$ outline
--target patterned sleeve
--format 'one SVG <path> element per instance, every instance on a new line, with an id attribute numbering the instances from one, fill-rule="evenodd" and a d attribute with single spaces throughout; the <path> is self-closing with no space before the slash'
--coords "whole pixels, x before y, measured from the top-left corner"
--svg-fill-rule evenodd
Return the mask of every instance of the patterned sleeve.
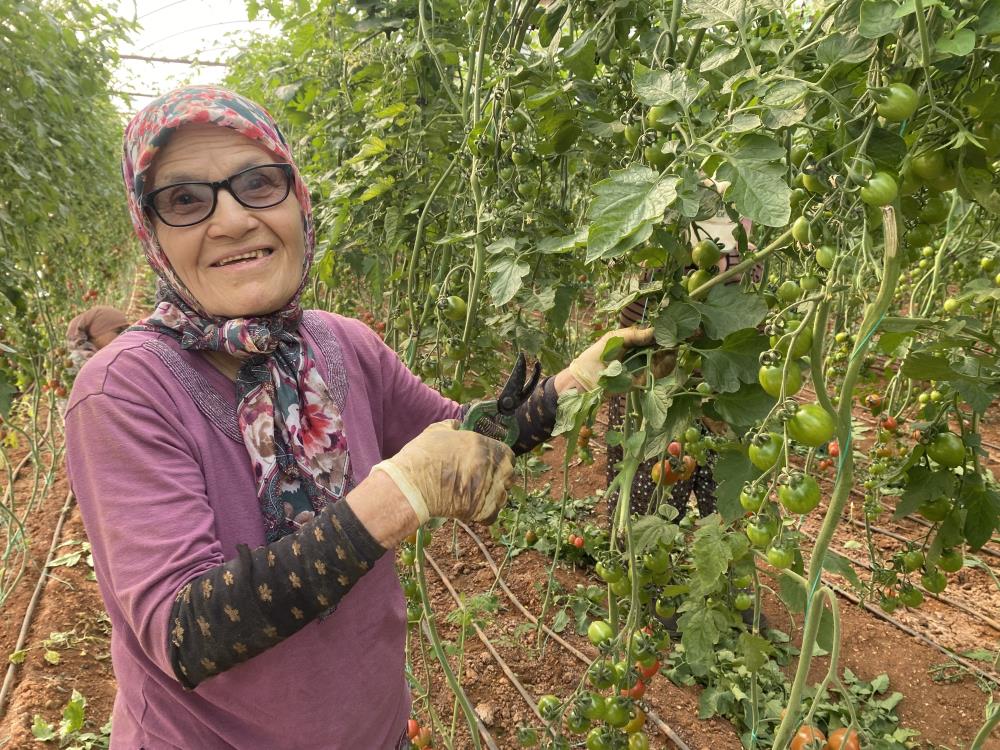
<path id="1" fill-rule="evenodd" d="M 254 550 L 240 544 L 238 557 L 210 569 L 182 587 L 174 602 L 170 617 L 169 654 L 176 678 L 185 686 L 192 689 L 205 679 L 246 661 L 292 635 L 315 618 L 329 614 L 358 579 L 368 571 L 384 552 L 344 501 L 334 503 L 294 533 Z"/>
<path id="2" fill-rule="evenodd" d="M 558 404 L 558 395 L 555 389 L 554 378 L 549 377 L 541 381 L 525 402 L 516 410 L 515 417 L 518 428 L 518 437 L 512 448 L 515 455 L 521 455 L 529 452 L 550 437 L 555 424 Z M 475 431 L 502 441 L 507 429 L 494 419 L 483 417 L 475 424 Z M 465 404 L 462 408 L 463 419 L 474 404 Z"/>

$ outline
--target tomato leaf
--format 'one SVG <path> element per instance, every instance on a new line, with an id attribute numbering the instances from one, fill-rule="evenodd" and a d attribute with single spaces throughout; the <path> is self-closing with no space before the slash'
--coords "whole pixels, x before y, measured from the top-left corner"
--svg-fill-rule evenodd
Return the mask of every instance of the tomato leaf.
<path id="1" fill-rule="evenodd" d="M 725 25 L 739 29 L 746 29 L 760 14 L 768 12 L 776 7 L 772 2 L 746 2 L 746 0 L 689 0 L 685 7 L 686 11 L 696 17 L 688 25 L 692 28 L 707 28 L 719 25 Z"/>
<path id="2" fill-rule="evenodd" d="M 496 306 L 500 307 L 511 301 L 520 289 L 523 283 L 523 279 L 530 270 L 530 265 L 516 257 L 504 255 L 497 258 L 487 267 L 492 276 L 490 287 L 490 293 Z"/>
<path id="3" fill-rule="evenodd" d="M 769 348 L 769 340 L 754 329 L 746 329 L 736 331 L 727 335 L 719 347 L 712 349 L 697 349 L 702 357 L 702 371 L 705 379 L 717 393 L 728 393 L 740 390 L 740 383 L 752 383 L 756 380 L 758 361 L 761 354 Z"/>
<path id="4" fill-rule="evenodd" d="M 726 572 L 734 554 L 726 541 L 726 531 L 721 525 L 718 517 L 711 515 L 695 533 L 692 548 L 692 559 L 694 566 L 692 581 L 694 594 L 708 593 L 714 590 L 720 579 Z"/>
<path id="5" fill-rule="evenodd" d="M 775 399 L 769 395 L 756 383 L 742 385 L 736 393 L 726 393 L 718 395 L 714 401 L 712 407 L 717 416 L 737 429 L 744 429 L 765 418 L 774 406 Z"/>
<path id="6" fill-rule="evenodd" d="M 823 569 L 847 579 L 856 589 L 861 589 L 861 583 L 860 579 L 851 563 L 844 557 L 832 551 L 827 551 L 823 561 Z"/>
<path id="7" fill-rule="evenodd" d="M 701 323 L 702 315 L 694 305 L 679 301 L 671 301 L 666 308 L 660 312 L 654 323 L 654 333 L 657 344 L 665 348 L 674 348 L 693 334 Z"/>
<path id="8" fill-rule="evenodd" d="M 717 510 L 726 523 L 731 523 L 742 517 L 745 512 L 739 502 L 739 495 L 744 483 L 760 474 L 741 450 L 728 450 L 719 455 L 712 470 L 713 477 L 717 484 L 716 488 Z"/>
<path id="9" fill-rule="evenodd" d="M 64 708 L 61 721 L 59 727 L 59 737 L 64 738 L 74 732 L 78 731 L 82 728 L 85 714 L 86 700 L 83 695 L 74 689 L 70 700 Z"/>
<path id="10" fill-rule="evenodd" d="M 676 185 L 678 178 L 674 176 L 662 176 L 647 167 L 633 163 L 628 169 L 612 173 L 611 177 L 594 185 L 595 198 L 589 209 L 588 215 L 592 220 L 588 235 L 587 263 L 610 254 L 618 243 L 641 228 L 650 227 L 653 222 L 662 218 L 663 211 L 676 200 Z"/>
<path id="11" fill-rule="evenodd" d="M 902 495 L 893 515 L 893 519 L 899 519 L 917 510 L 920 505 L 943 495 L 952 496 L 955 478 L 952 473 L 941 471 L 935 471 L 923 466 L 914 466 L 907 471 L 906 488 Z"/>
<path id="12" fill-rule="evenodd" d="M 715 646 L 719 641 L 723 632 L 729 625 L 728 620 L 722 612 L 708 607 L 702 598 L 689 598 L 680 608 L 681 614 L 678 619 L 678 626 L 681 631 L 681 641 L 685 651 L 685 657 L 695 674 L 706 674 L 714 661 Z"/>
<path id="13" fill-rule="evenodd" d="M 761 297 L 742 292 L 738 285 L 718 285 L 709 290 L 705 302 L 691 302 L 701 314 L 705 332 L 711 339 L 722 340 L 735 332 L 753 329 L 767 315 L 767 305 Z"/>
<path id="14" fill-rule="evenodd" d="M 1000 33 L 1000 0 L 987 0 L 979 10 L 979 22 L 977 28 L 977 33 L 981 35 L 988 36 L 994 35 Z"/>
<path id="15" fill-rule="evenodd" d="M 739 637 L 739 652 L 746 668 L 751 672 L 759 671 L 767 662 L 770 655 L 774 653 L 774 646 L 764 637 L 747 632 L 742 632 Z"/>
<path id="16" fill-rule="evenodd" d="M 935 47 L 939 51 L 954 56 L 964 57 L 972 52 L 975 47 L 976 41 L 976 34 L 972 29 L 966 28 L 956 30 L 951 36 L 943 36 L 937 40 Z"/>
<path id="17" fill-rule="evenodd" d="M 861 4 L 858 32 L 863 38 L 876 39 L 889 34 L 895 34 L 900 30 L 902 23 L 895 15 L 898 6 L 893 2 L 885 1 L 868 1 Z"/>
<path id="18" fill-rule="evenodd" d="M 641 516 L 632 526 L 633 542 L 637 555 L 660 544 L 671 545 L 676 541 L 680 533 L 677 524 L 668 521 L 657 514 Z"/>
<path id="19" fill-rule="evenodd" d="M 708 82 L 679 67 L 671 70 L 652 70 L 636 64 L 636 72 L 633 81 L 633 88 L 637 97 L 647 106 L 665 105 L 675 101 L 688 111 L 692 105 L 708 87 Z"/>
<path id="20" fill-rule="evenodd" d="M 642 404 L 643 412 L 650 426 L 655 430 L 660 430 L 665 422 L 668 414 L 669 409 L 673 402 L 672 395 L 677 389 L 676 382 L 668 377 L 656 382 L 656 383 L 642 395 Z"/>
<path id="21" fill-rule="evenodd" d="M 817 61 L 826 66 L 832 66 L 839 63 L 854 64 L 867 60 L 873 55 L 877 47 L 874 41 L 858 35 L 847 36 L 840 33 L 834 33 L 822 40 L 817 47 L 816 54 Z"/>
<path id="22" fill-rule="evenodd" d="M 991 539 L 993 531 L 1000 523 L 1000 493 L 991 488 L 979 486 L 963 493 L 962 498 L 967 511 L 964 528 L 964 535 L 973 551 L 978 550 Z"/>
<path id="23" fill-rule="evenodd" d="M 55 739 L 57 737 L 54 726 L 43 719 L 40 715 L 36 714 L 34 717 L 31 729 L 33 735 L 37 740 L 45 742 Z"/>
<path id="24" fill-rule="evenodd" d="M 785 180 L 785 169 L 779 162 L 785 151 L 777 142 L 763 135 L 751 134 L 743 138 L 738 147 L 726 154 L 726 163 L 721 166 L 717 174 L 719 178 L 731 183 L 725 194 L 725 198 L 732 201 L 739 212 L 757 223 L 775 227 L 784 226 L 789 222 L 791 192 Z"/>

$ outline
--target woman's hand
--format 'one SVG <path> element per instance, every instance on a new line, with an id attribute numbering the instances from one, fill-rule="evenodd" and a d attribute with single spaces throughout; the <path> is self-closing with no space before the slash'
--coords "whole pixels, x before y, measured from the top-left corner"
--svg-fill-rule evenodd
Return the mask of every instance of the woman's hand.
<path id="1" fill-rule="evenodd" d="M 421 524 L 431 517 L 446 517 L 469 521 L 493 522 L 506 501 L 507 490 L 514 480 L 513 452 L 505 444 L 471 431 L 458 430 L 459 422 L 454 419 L 433 424 L 408 443 L 394 456 L 374 466 L 371 473 L 381 472 L 391 478 L 407 501 Z"/>
<path id="2" fill-rule="evenodd" d="M 596 387 L 600 374 L 609 365 L 601 358 L 608 341 L 612 338 L 623 338 L 623 346 L 625 350 L 651 345 L 654 339 L 653 327 L 641 328 L 634 326 L 607 332 L 572 361 L 568 367 L 556 376 L 555 389 L 560 392 L 570 387 L 576 387 L 584 391 L 589 391 Z"/>

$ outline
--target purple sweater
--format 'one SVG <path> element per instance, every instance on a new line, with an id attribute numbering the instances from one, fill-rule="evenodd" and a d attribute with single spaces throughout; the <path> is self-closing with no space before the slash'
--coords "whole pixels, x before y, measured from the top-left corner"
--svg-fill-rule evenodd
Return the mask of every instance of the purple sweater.
<path id="1" fill-rule="evenodd" d="M 237 556 L 237 544 L 265 545 L 264 528 L 249 460 L 235 420 L 235 385 L 199 355 L 182 350 L 170 337 L 130 331 L 96 354 L 80 372 L 66 413 L 67 471 L 92 545 L 97 579 L 113 626 L 111 648 L 118 689 L 113 716 L 112 750 L 154 750 L 394 748 L 409 715 L 410 697 L 404 674 L 406 625 L 405 604 L 391 555 L 385 555 L 356 583 L 329 617 L 313 622 L 270 649 L 187 691 L 175 678 L 168 651 L 169 618 L 176 593 L 199 574 Z M 374 463 L 395 453 L 433 421 L 460 416 L 460 407 L 421 383 L 372 331 L 358 321 L 318 311 L 306 312 L 302 331 L 314 347 L 317 363 L 342 411 L 355 484 L 366 477 Z"/>

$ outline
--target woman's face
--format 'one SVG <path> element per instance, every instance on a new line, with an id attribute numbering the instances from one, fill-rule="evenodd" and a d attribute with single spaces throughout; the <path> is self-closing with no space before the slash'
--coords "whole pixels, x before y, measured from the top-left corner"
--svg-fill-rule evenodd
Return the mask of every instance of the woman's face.
<path id="1" fill-rule="evenodd" d="M 283 307 L 299 287 L 304 263 L 305 237 L 299 203 L 293 189 L 283 202 L 266 209 L 249 209 L 243 206 L 224 188 L 219 188 L 214 212 L 202 222 L 188 227 L 170 227 L 152 213 L 152 221 L 159 244 L 177 275 L 207 314 L 229 318 L 267 315 Z M 254 166 L 278 161 L 271 153 L 255 142 L 231 129 L 212 125 L 190 125 L 178 129 L 154 161 L 147 192 L 176 183 L 193 181 L 216 182 Z M 255 256 L 235 261 L 230 260 L 245 253 Z"/>

